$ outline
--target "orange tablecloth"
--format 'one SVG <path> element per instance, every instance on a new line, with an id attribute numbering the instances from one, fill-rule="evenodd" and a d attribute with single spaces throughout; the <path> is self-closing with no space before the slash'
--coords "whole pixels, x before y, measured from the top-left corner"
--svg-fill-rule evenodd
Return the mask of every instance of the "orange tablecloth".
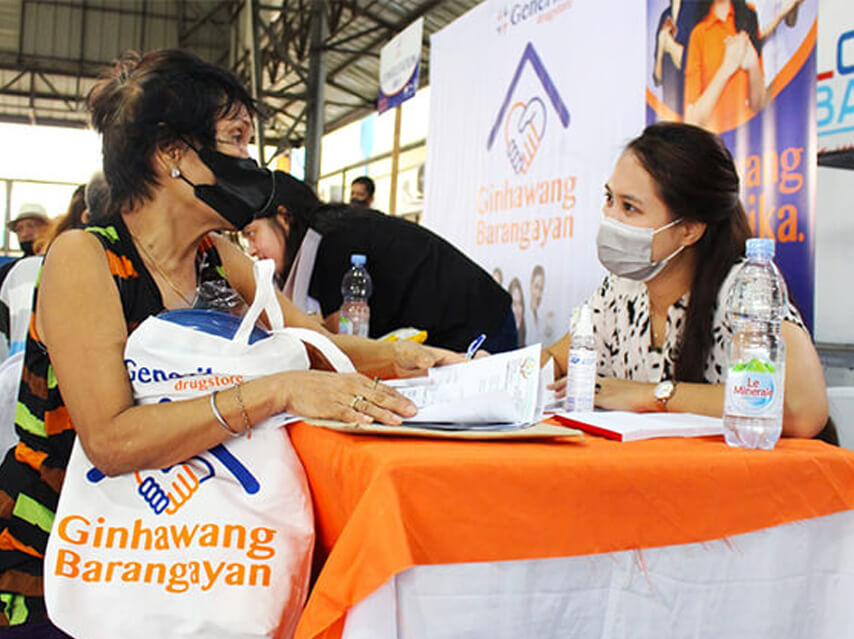
<path id="1" fill-rule="evenodd" d="M 313 494 L 319 553 L 329 553 L 298 626 L 297 639 L 340 637 L 347 610 L 395 575 L 414 565 L 562 557 L 706 541 L 854 508 L 854 453 L 813 440 L 782 440 L 772 452 L 729 449 L 721 438 L 661 439 L 624 443 L 594 437 L 557 439 L 547 442 L 472 442 L 349 435 L 299 423 L 289 427 L 292 441 L 305 467 Z"/>

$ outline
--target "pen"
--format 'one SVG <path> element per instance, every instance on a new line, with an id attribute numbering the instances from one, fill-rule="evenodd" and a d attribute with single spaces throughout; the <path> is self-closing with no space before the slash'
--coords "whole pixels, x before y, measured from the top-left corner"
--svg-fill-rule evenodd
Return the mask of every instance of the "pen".
<path id="1" fill-rule="evenodd" d="M 478 350 L 482 345 L 486 338 L 486 334 L 482 333 L 471 342 L 466 351 L 465 357 L 468 359 L 472 359 Z"/>

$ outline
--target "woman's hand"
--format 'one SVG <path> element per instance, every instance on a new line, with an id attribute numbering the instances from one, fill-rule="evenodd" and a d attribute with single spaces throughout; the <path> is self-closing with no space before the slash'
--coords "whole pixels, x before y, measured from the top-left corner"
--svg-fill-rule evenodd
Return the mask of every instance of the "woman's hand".
<path id="1" fill-rule="evenodd" d="M 755 48 L 746 33 L 744 34 L 746 43 L 744 49 L 744 53 L 740 64 L 740 68 L 749 72 L 758 69 L 759 65 L 759 57 Z"/>
<path id="2" fill-rule="evenodd" d="M 595 396 L 595 406 L 599 408 L 640 412 L 656 411 L 654 396 L 655 384 L 615 378 L 597 378 Z M 555 399 L 564 399 L 566 392 L 567 378 L 563 377 L 547 387 L 555 392 Z"/>
<path id="3" fill-rule="evenodd" d="M 655 384 L 615 378 L 597 378 L 595 401 L 595 407 L 611 410 L 620 410 L 638 412 L 648 412 L 657 410 L 654 397 Z"/>
<path id="4" fill-rule="evenodd" d="M 423 374 L 426 369 L 431 367 L 464 362 L 466 358 L 461 354 L 444 349 L 422 345 L 412 341 L 407 340 L 390 343 L 393 349 L 392 360 L 396 377 L 410 377 Z"/>
<path id="5" fill-rule="evenodd" d="M 743 64 L 746 48 L 748 45 L 748 38 L 747 33 L 742 31 L 735 35 L 725 38 L 725 48 L 724 57 L 720 67 L 728 79 Z"/>
<path id="6" fill-rule="evenodd" d="M 566 393 L 567 377 L 565 376 L 552 383 L 546 387 L 550 390 L 553 390 L 555 393 L 555 399 L 560 399 L 564 398 Z"/>
<path id="7" fill-rule="evenodd" d="M 659 50 L 663 52 L 668 52 L 672 46 L 676 44 L 675 38 L 677 30 L 672 18 L 668 18 L 662 26 L 661 30 L 657 33 L 657 38 Z"/>
<path id="8" fill-rule="evenodd" d="M 405 417 L 416 415 L 416 407 L 412 402 L 389 386 L 360 374 L 346 374 L 317 371 L 291 371 L 280 374 L 282 386 L 285 392 L 284 408 L 288 413 L 310 418 L 327 419 L 368 424 L 377 421 L 391 425 L 399 425 Z"/>

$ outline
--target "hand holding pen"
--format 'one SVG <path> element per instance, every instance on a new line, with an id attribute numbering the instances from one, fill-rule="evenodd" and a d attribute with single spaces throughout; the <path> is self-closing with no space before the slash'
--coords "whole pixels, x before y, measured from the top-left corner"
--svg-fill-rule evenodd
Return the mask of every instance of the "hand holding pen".
<path id="1" fill-rule="evenodd" d="M 466 350 L 465 355 L 466 359 L 472 359 L 485 341 L 486 337 L 486 333 L 481 333 L 471 342 Z"/>

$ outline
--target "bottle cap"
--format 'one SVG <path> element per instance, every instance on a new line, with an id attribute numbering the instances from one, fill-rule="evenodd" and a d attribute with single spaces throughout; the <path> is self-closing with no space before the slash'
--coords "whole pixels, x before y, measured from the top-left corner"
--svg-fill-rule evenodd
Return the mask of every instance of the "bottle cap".
<path id="1" fill-rule="evenodd" d="M 580 308 L 571 333 L 574 336 L 582 337 L 593 336 L 593 328 L 592 309 L 585 303 Z"/>
<path id="2" fill-rule="evenodd" d="M 746 243 L 746 258 L 773 259 L 775 255 L 775 243 L 773 239 L 763 238 L 749 238 Z"/>
<path id="3" fill-rule="evenodd" d="M 366 263 L 366 256 L 363 254 L 351 254 L 351 264 L 354 266 L 363 267 Z"/>

